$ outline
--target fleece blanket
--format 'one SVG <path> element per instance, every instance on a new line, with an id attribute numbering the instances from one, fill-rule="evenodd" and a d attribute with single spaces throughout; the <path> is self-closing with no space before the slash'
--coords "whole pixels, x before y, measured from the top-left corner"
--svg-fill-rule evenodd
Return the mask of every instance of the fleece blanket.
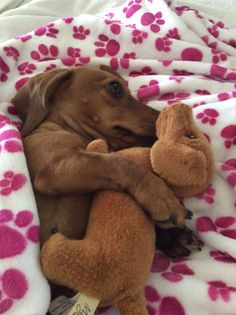
<path id="1" fill-rule="evenodd" d="M 147 105 L 160 110 L 180 100 L 192 107 L 196 124 L 205 134 L 211 144 L 214 154 L 216 171 L 212 183 L 202 194 L 184 200 L 185 205 L 194 212 L 194 218 L 189 224 L 204 244 L 202 251 L 195 253 L 186 259 L 169 259 L 161 253 L 156 253 L 145 290 L 148 312 L 152 315 L 219 315 L 236 315 L 236 109 L 236 30 L 228 28 L 222 22 L 206 16 L 200 12 L 187 6 L 175 7 L 173 3 L 162 0 L 128 0 L 117 6 L 97 15 L 82 14 L 76 17 L 67 16 L 42 26 L 31 32 L 5 42 L 0 45 L 0 137 L 1 152 L 0 181 L 0 314 L 9 315 L 44 315 L 49 303 L 48 288 L 40 270 L 38 258 L 38 218 L 18 130 L 19 122 L 14 114 L 14 107 L 9 101 L 20 87 L 24 85 L 32 75 L 58 67 L 109 65 L 127 79 L 132 94 Z M 104 314 L 118 313 L 115 309 L 110 308 L 97 311 Z"/>

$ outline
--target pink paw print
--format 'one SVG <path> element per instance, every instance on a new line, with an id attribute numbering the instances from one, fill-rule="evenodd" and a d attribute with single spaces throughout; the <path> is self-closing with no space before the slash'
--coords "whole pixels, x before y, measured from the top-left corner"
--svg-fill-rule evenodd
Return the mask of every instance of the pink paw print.
<path id="1" fill-rule="evenodd" d="M 17 68 L 19 72 L 20 75 L 31 74 L 36 70 L 36 68 L 35 64 L 28 62 L 24 62 L 20 64 Z"/>
<path id="2" fill-rule="evenodd" d="M 222 165 L 221 169 L 226 172 L 228 173 L 229 171 L 229 175 L 227 176 L 227 180 L 230 185 L 234 188 L 236 185 L 236 160 L 235 158 L 231 158 L 233 159 L 228 160 Z"/>
<path id="3" fill-rule="evenodd" d="M 148 37 L 148 33 L 147 32 L 136 29 L 135 28 L 132 32 L 132 42 L 135 44 L 141 44 L 145 38 L 146 39 Z"/>
<path id="4" fill-rule="evenodd" d="M 236 145 L 236 125 L 229 125 L 222 129 L 221 133 L 221 137 L 225 139 L 224 142 L 224 144 L 227 149 L 231 148 L 232 145 Z"/>
<path id="5" fill-rule="evenodd" d="M 25 175 L 20 173 L 15 173 L 11 171 L 6 171 L 2 176 L 0 179 L 0 195 L 5 196 L 6 196 L 10 195 L 13 191 L 17 191 L 22 188 L 27 181 L 27 179 Z"/>
<path id="6" fill-rule="evenodd" d="M 166 24 L 165 23 L 165 22 L 162 18 L 162 12 L 157 12 L 155 15 L 149 12 L 147 12 L 143 14 L 141 18 L 141 24 L 145 26 L 150 26 L 150 30 L 155 33 L 158 33 L 160 30 L 160 25 Z"/>
<path id="7" fill-rule="evenodd" d="M 70 16 L 68 17 L 62 18 L 63 21 L 67 24 L 71 24 L 74 19 L 74 18 Z"/>
<path id="8" fill-rule="evenodd" d="M 158 310 L 158 314 L 163 315 L 174 315 L 172 314 L 179 315 L 185 315 L 187 314 L 184 308 L 178 299 L 174 297 L 170 296 L 166 296 L 162 298 L 161 297 L 157 290 L 153 287 L 149 285 L 148 284 L 145 288 L 145 296 L 147 303 L 148 301 L 147 310 L 149 315 L 156 315 L 157 313 L 157 308 Z M 158 308 L 157 307 L 156 303 L 159 303 Z M 155 303 L 155 305 L 151 304 Z"/>
<path id="9" fill-rule="evenodd" d="M 9 47 L 4 47 L 4 50 L 7 56 L 10 57 L 11 57 L 16 61 L 18 60 L 19 56 L 20 55 L 18 50 L 15 48 L 11 46 L 7 46 Z"/>
<path id="10" fill-rule="evenodd" d="M 211 186 L 208 186 L 206 190 L 202 193 L 197 195 L 196 197 L 199 199 L 203 200 L 209 204 L 212 204 L 214 201 L 214 196 L 216 193 L 216 192 L 215 188 L 210 185 Z"/>
<path id="11" fill-rule="evenodd" d="M 132 53 L 124 53 L 123 57 L 121 58 L 120 59 L 120 64 L 122 68 L 127 69 L 129 68 L 129 60 L 132 59 L 136 59 L 136 55 L 135 52 L 130 52 Z M 111 58 L 110 63 L 111 68 L 115 70 L 117 70 L 119 67 L 119 62 L 118 58 Z"/>
<path id="12" fill-rule="evenodd" d="M 54 23 L 51 23 L 44 25 L 35 30 L 35 35 L 40 36 L 46 35 L 47 37 L 56 38 L 57 38 L 57 36 L 59 32 L 59 30 L 54 27 Z"/>
<path id="13" fill-rule="evenodd" d="M 81 50 L 78 48 L 68 47 L 67 49 L 67 53 L 68 57 L 62 59 L 62 63 L 67 66 L 80 66 L 89 63 L 90 59 L 90 57 L 82 57 L 81 54 Z"/>
<path id="14" fill-rule="evenodd" d="M 236 239 L 236 229 L 230 228 L 229 230 L 228 228 L 235 224 L 236 219 L 233 217 L 229 216 L 219 217 L 214 221 L 209 217 L 204 216 L 197 218 L 196 224 L 197 230 L 200 232 L 205 232 L 214 231 L 220 233 L 220 234 L 233 239 Z"/>
<path id="15" fill-rule="evenodd" d="M 16 81 L 15 86 L 15 88 L 18 92 L 19 89 L 25 85 L 30 78 L 28 77 L 24 77 Z"/>
<path id="16" fill-rule="evenodd" d="M 129 18 L 133 16 L 137 11 L 141 9 L 141 5 L 140 5 L 142 1 L 143 0 L 132 0 L 128 3 L 127 8 L 126 6 L 123 10 L 123 13 L 125 13 L 126 18 Z"/>
<path id="17" fill-rule="evenodd" d="M 17 269 L 8 269 L 4 271 L 4 272 L 0 277 L 0 314 L 2 314 L 8 311 L 13 305 L 15 300 L 21 300 L 25 295 L 28 289 L 28 282 L 24 273 L 23 273 Z"/>
<path id="18" fill-rule="evenodd" d="M 166 37 L 170 38 L 174 38 L 175 39 L 180 40 L 180 36 L 177 28 L 176 27 L 174 28 L 169 30 L 166 36 Z"/>
<path id="19" fill-rule="evenodd" d="M 186 275 L 194 275 L 194 271 L 190 268 L 188 267 L 186 263 L 186 259 L 182 258 L 171 259 L 157 252 L 154 257 L 153 263 L 152 265 L 151 272 L 156 273 L 161 273 L 161 276 L 165 279 L 171 282 L 177 282 L 181 281 L 184 277 Z"/>
<path id="20" fill-rule="evenodd" d="M 232 264 L 232 263 L 236 264 L 236 259 L 224 252 L 216 251 L 211 251 L 210 254 L 210 256 L 214 258 L 214 260 L 219 261 L 225 263 Z"/>
<path id="21" fill-rule="evenodd" d="M 165 67 L 169 67 L 172 63 L 174 61 L 170 60 L 160 60 L 162 61 L 158 61 Z"/>
<path id="22" fill-rule="evenodd" d="M 234 39 L 230 39 L 228 43 L 226 43 L 232 46 L 232 47 L 236 48 L 236 40 Z"/>
<path id="23" fill-rule="evenodd" d="M 0 115 L 0 128 L 2 128 L 7 125 L 12 125 L 12 123 L 10 119 L 6 116 L 4 115 Z M 2 140 L 4 140 L 3 138 Z"/>
<path id="24" fill-rule="evenodd" d="M 170 75 L 169 80 L 172 80 L 176 82 L 176 83 L 180 83 L 186 78 L 179 76 L 171 76 Z"/>
<path id="25" fill-rule="evenodd" d="M 217 118 L 219 115 L 218 111 L 217 111 L 214 109 L 206 108 L 208 109 L 206 109 L 202 112 L 198 113 L 196 117 L 198 118 L 196 119 L 200 119 L 203 124 L 209 123 L 211 125 L 215 125 L 217 120 Z"/>
<path id="26" fill-rule="evenodd" d="M 224 82 L 219 80 L 219 79 L 224 78 L 226 71 L 227 73 L 227 68 L 223 67 L 218 65 L 212 64 L 210 70 L 210 72 L 211 76 L 218 77 L 216 78 L 220 81 L 218 82 Z"/>
<path id="27" fill-rule="evenodd" d="M 47 72 L 57 68 L 56 64 L 52 64 L 48 65 L 45 69 L 44 72 Z"/>
<path id="28" fill-rule="evenodd" d="M 231 80 L 236 80 L 236 72 L 234 69 L 233 71 L 228 73 L 226 77 L 226 79 Z"/>
<path id="29" fill-rule="evenodd" d="M 23 34 L 25 35 L 22 35 L 16 38 L 19 39 L 23 42 L 25 42 L 31 39 L 32 37 L 32 35 L 27 34 Z"/>
<path id="30" fill-rule="evenodd" d="M 214 25 L 212 26 L 214 30 L 218 28 L 222 28 L 221 29 L 225 27 L 224 23 L 220 21 L 216 22 L 213 21 L 215 20 L 209 19 L 209 23 L 210 22 Z"/>
<path id="31" fill-rule="evenodd" d="M 194 103 L 193 106 L 193 108 L 203 105 L 207 104 L 203 101 L 202 101 L 198 103 Z M 209 136 L 208 137 L 210 140 Z M 209 142 L 210 142 L 210 141 L 209 140 Z"/>
<path id="32" fill-rule="evenodd" d="M 148 66 L 146 66 L 144 67 L 139 71 L 134 71 L 130 72 L 129 76 L 133 76 L 131 77 L 142 75 L 156 75 L 157 73 L 152 70 L 153 69 Z"/>
<path id="33" fill-rule="evenodd" d="M 162 38 L 160 38 L 160 37 L 156 39 L 155 46 L 158 51 L 161 51 L 168 52 L 172 49 L 170 47 L 172 44 L 172 40 L 171 40 L 166 36 Z"/>
<path id="34" fill-rule="evenodd" d="M 229 171 L 236 170 L 236 158 L 233 158 L 228 160 L 222 165 L 221 169 L 224 171 Z"/>
<path id="35" fill-rule="evenodd" d="M 208 45 L 206 46 L 213 48 L 211 49 L 216 49 L 217 47 L 217 43 L 216 41 L 210 42 L 210 39 L 208 35 L 205 35 L 200 38 Z"/>
<path id="36" fill-rule="evenodd" d="M 109 37 L 104 34 L 100 34 L 97 38 L 101 41 L 96 41 L 95 44 L 95 46 L 100 47 L 95 50 L 95 52 L 96 56 L 101 57 L 102 57 L 107 54 L 110 56 L 114 56 L 117 55 L 120 50 L 120 45 L 117 41 L 113 39 L 109 39 Z"/>
<path id="37" fill-rule="evenodd" d="M 203 53 L 199 49 L 192 47 L 190 48 L 186 48 L 182 51 L 181 55 L 181 59 L 187 61 L 201 61 L 203 57 Z"/>
<path id="38" fill-rule="evenodd" d="M 160 88 L 158 84 L 159 82 L 156 80 L 151 80 L 148 85 L 144 85 L 140 86 L 140 87 L 137 92 L 137 96 L 140 101 L 146 101 L 151 97 L 158 95 L 160 92 Z"/>
<path id="39" fill-rule="evenodd" d="M 10 71 L 10 69 L 1 56 L 0 57 L 0 82 L 5 82 L 8 78 L 7 73 L 11 72 Z"/>
<path id="40" fill-rule="evenodd" d="M 196 17 L 200 19 L 203 19 L 203 16 L 199 13 L 201 12 L 197 10 L 193 10 Z"/>
<path id="41" fill-rule="evenodd" d="M 224 301 L 227 302 L 230 300 L 230 296 L 232 292 L 236 292 L 236 288 L 235 287 L 227 286 L 225 282 L 219 280 L 215 280 L 213 281 L 209 281 L 208 283 L 209 285 L 208 290 L 208 294 L 210 298 L 212 301 L 216 301 L 219 297 L 220 298 Z"/>
<path id="42" fill-rule="evenodd" d="M 120 33 L 121 29 L 120 25 L 121 23 L 121 21 L 119 20 L 111 20 L 105 19 L 105 23 L 108 25 L 110 25 L 110 29 L 113 34 L 118 35 Z"/>
<path id="43" fill-rule="evenodd" d="M 17 114 L 14 106 L 13 105 L 9 105 L 7 108 L 8 113 L 12 115 L 17 116 Z"/>
<path id="44" fill-rule="evenodd" d="M 76 58 L 81 57 L 81 49 L 77 48 L 69 47 L 67 49 L 67 54 L 69 57 Z"/>
<path id="45" fill-rule="evenodd" d="M 211 50 L 213 55 L 212 60 L 213 63 L 216 64 L 222 61 L 226 61 L 228 58 L 226 53 L 218 51 L 217 49 L 213 49 Z"/>
<path id="46" fill-rule="evenodd" d="M 11 210 L 6 209 L 2 209 L 0 212 L 0 242 L 1 240 L 0 257 L 2 259 L 12 257 L 19 255 L 24 252 L 28 244 L 28 241 L 35 243 L 35 244 L 39 242 L 39 226 L 31 224 L 33 220 L 33 213 L 28 210 L 23 210 L 17 213 L 16 217 Z"/>
<path id="47" fill-rule="evenodd" d="M 218 27 L 215 23 L 213 26 L 208 28 L 209 33 L 214 37 L 217 38 L 219 35 Z"/>
<path id="48" fill-rule="evenodd" d="M 40 61 L 44 61 L 53 60 L 58 56 L 59 52 L 58 47 L 54 45 L 47 46 L 44 44 L 40 44 L 38 47 L 38 51 L 35 50 L 31 51 L 31 56 L 33 60 Z"/>
<path id="49" fill-rule="evenodd" d="M 3 148 L 8 152 L 12 153 L 19 152 L 23 151 L 23 147 L 20 138 L 21 140 L 21 136 L 19 131 L 18 130 L 10 129 L 11 130 L 6 130 L 1 133 L 0 136 L 0 144 L 1 142 L 0 149 L 0 153 Z M 2 120 L 2 122 L 0 117 L 0 126 L 3 126 L 7 124 L 13 124 L 11 121 L 7 120 Z M 0 181 L 0 185 L 1 187 L 1 183 Z"/>
<path id="50" fill-rule="evenodd" d="M 175 7 L 176 12 L 178 16 L 180 16 L 186 11 L 190 10 L 190 8 L 188 6 L 184 5 L 185 6 L 181 6 Z"/>
<path id="51" fill-rule="evenodd" d="M 186 11 L 193 11 L 195 16 L 200 19 L 204 18 L 203 17 L 198 10 L 193 9 L 188 6 L 177 6 L 179 7 L 175 7 L 176 12 L 178 16 L 180 16 Z"/>
<path id="52" fill-rule="evenodd" d="M 179 102 L 184 99 L 187 99 L 190 95 L 189 93 L 185 92 L 180 92 L 176 93 L 167 93 L 163 95 L 158 99 L 161 101 L 167 101 L 167 102 L 169 105 Z"/>
<path id="53" fill-rule="evenodd" d="M 82 40 L 86 39 L 86 37 L 90 34 L 90 30 L 89 29 L 85 29 L 84 26 L 80 25 L 79 27 L 75 26 L 73 28 L 73 36 L 75 39 Z"/>
<path id="54" fill-rule="evenodd" d="M 195 93 L 199 95 L 210 95 L 210 92 L 208 90 L 202 89 L 199 89 L 195 90 Z"/>

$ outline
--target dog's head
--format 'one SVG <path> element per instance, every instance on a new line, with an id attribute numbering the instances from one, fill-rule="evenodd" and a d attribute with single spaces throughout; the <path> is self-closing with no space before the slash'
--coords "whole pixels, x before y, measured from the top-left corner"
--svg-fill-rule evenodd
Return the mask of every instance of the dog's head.
<path id="1" fill-rule="evenodd" d="M 94 139 L 99 138 L 105 138 L 113 149 L 119 149 L 135 145 L 151 145 L 155 139 L 155 122 L 158 116 L 158 112 L 142 104 L 132 97 L 124 79 L 108 67 L 102 66 L 99 69 L 95 68 L 83 67 L 64 69 L 59 69 L 45 73 L 38 74 L 29 80 L 18 92 L 12 101 L 20 117 L 23 121 L 22 135 L 27 136 L 43 122 L 46 120 L 51 121 L 56 121 L 78 132 L 81 131 Z"/>

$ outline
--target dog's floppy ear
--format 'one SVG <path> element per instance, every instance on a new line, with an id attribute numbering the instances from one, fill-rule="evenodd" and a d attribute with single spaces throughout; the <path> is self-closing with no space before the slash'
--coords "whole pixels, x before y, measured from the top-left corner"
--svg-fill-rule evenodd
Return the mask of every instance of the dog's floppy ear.
<path id="1" fill-rule="evenodd" d="M 53 95 L 60 84 L 69 78 L 71 71 L 66 69 L 58 69 L 45 73 L 38 74 L 33 77 L 20 89 L 12 100 L 12 102 L 16 109 L 17 113 L 23 121 L 23 127 L 21 131 L 23 137 L 27 135 L 35 129 L 42 121 L 46 116 L 50 108 L 50 99 Z"/>
<path id="2" fill-rule="evenodd" d="M 101 70 L 111 73 L 119 78 L 119 79 L 124 80 L 124 78 L 123 78 L 115 71 L 109 67 L 105 65 L 101 65 L 100 68 Z"/>

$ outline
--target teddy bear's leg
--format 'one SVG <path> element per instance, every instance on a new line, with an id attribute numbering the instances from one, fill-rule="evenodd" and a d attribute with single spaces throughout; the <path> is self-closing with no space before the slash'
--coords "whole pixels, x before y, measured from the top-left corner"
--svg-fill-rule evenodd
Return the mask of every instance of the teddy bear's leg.
<path id="1" fill-rule="evenodd" d="M 128 295 L 115 304 L 115 305 L 118 309 L 119 310 L 121 315 L 148 315 L 148 313 L 146 305 L 146 302 L 143 291 L 142 293 L 138 293 L 137 295 L 129 296 Z"/>
<path id="2" fill-rule="evenodd" d="M 97 270 L 98 272 L 97 264 L 102 260 L 100 252 L 100 246 L 95 242 L 88 240 L 83 240 L 79 241 L 75 240 L 70 240 L 58 233 L 50 238 L 44 245 L 41 252 L 41 264 L 45 275 L 51 282 L 65 286 L 77 292 L 80 291 L 89 293 L 90 289 L 95 287 L 96 283 L 94 279 L 97 279 Z"/>

